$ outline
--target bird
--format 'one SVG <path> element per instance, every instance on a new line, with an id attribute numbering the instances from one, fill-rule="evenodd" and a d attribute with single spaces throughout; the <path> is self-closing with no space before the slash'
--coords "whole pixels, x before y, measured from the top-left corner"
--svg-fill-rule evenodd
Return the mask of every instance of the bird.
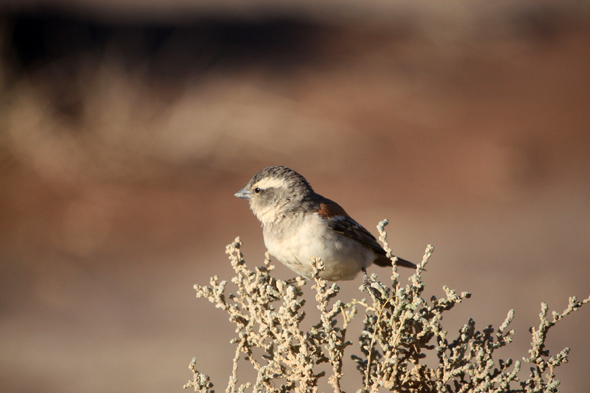
<path id="1" fill-rule="evenodd" d="M 323 261 L 325 268 L 318 276 L 329 281 L 352 280 L 362 271 L 366 275 L 366 268 L 373 263 L 379 266 L 392 266 L 392 261 L 373 235 L 345 212 L 339 204 L 315 192 L 307 180 L 297 172 L 284 166 L 271 166 L 261 170 L 252 177 L 244 188 L 235 193 L 236 197 L 248 200 L 251 209 L 262 225 L 264 242 L 268 252 L 283 264 L 299 275 L 309 279 L 313 277 L 314 271 L 310 261 L 314 257 L 319 258 Z M 416 264 L 397 257 L 396 265 L 416 269 Z"/>

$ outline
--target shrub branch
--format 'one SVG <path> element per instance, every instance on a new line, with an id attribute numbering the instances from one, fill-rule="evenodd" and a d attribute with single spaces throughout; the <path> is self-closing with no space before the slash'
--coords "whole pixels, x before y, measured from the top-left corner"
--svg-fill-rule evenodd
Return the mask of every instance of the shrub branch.
<path id="1" fill-rule="evenodd" d="M 590 298 L 580 301 L 572 296 L 564 312 L 552 312 L 552 320 L 548 321 L 548 305 L 542 302 L 539 327 L 529 329 L 532 336 L 531 349 L 523 361 L 531 365 L 529 378 L 520 381 L 521 362 L 497 358 L 496 351 L 512 342 L 514 331 L 507 329 L 515 316 L 511 309 L 497 330 L 490 325 L 478 332 L 474 319 L 469 319 L 452 340 L 442 326 L 443 314 L 471 296 L 466 291 L 459 294 L 444 285 L 444 297 L 431 296 L 428 302 L 422 297 L 425 287 L 422 276 L 434 250 L 432 246 L 427 246 L 423 259 L 405 286 L 399 282 L 399 274 L 394 262 L 390 285 L 379 282 L 375 274 L 365 278 L 360 289 L 368 294 L 370 299 L 353 300 L 347 303 L 337 299 L 339 288 L 318 276 L 325 266 L 319 258 L 310 261 L 314 271 L 312 288 L 319 311 L 319 320 L 308 330 L 302 330 L 301 323 L 306 317 L 303 290 L 306 280 L 300 277 L 287 282 L 272 277 L 273 266 L 267 252 L 263 265 L 250 270 L 241 251 L 242 242 L 238 238 L 225 249 L 235 274 L 231 281 L 236 290 L 226 296 L 227 282 L 213 275 L 208 286 L 195 285 L 197 298 L 204 298 L 227 313 L 236 330 L 236 335 L 231 341 L 236 347 L 226 393 L 258 392 L 281 393 L 316 393 L 320 379 L 325 377 L 335 393 L 342 393 L 344 353 L 353 343 L 346 338 L 347 331 L 360 306 L 364 309 L 363 329 L 358 341 L 360 353 L 351 356 L 361 374 L 361 383 L 357 393 L 374 393 L 384 389 L 399 392 L 528 392 L 558 392 L 555 370 L 566 361 L 570 349 L 566 348 L 552 356 L 545 345 L 548 332 L 559 321 L 589 302 Z M 211 379 L 197 370 L 195 357 L 188 366 L 194 376 L 184 387 L 203 393 L 213 393 Z M 238 366 L 249 363 L 256 373 L 256 380 L 244 383 L 238 381 Z M 378 226 L 381 241 L 389 258 L 395 261 L 388 244 L 385 219 Z M 438 360 L 437 367 L 429 367 L 422 360 L 431 352 Z M 318 366 L 325 363 L 330 366 L 330 372 L 320 371 Z"/>

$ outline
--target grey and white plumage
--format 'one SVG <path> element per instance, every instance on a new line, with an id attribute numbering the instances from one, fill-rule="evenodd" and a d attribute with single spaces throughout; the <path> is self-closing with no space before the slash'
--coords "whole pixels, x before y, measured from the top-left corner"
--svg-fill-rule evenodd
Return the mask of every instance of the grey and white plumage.
<path id="1" fill-rule="evenodd" d="M 264 241 L 269 253 L 296 273 L 308 278 L 312 276 L 313 271 L 309 261 L 313 257 L 322 258 L 326 268 L 319 276 L 331 281 L 351 280 L 373 263 L 382 266 L 391 266 L 391 261 L 373 235 L 348 215 L 342 207 L 335 202 L 314 192 L 311 186 L 304 177 L 292 170 L 283 166 L 266 167 L 253 176 L 246 186 L 234 195 L 239 198 L 248 199 L 252 210 L 262 224 Z M 416 268 L 411 262 L 398 258 L 396 264 L 403 267 Z"/>

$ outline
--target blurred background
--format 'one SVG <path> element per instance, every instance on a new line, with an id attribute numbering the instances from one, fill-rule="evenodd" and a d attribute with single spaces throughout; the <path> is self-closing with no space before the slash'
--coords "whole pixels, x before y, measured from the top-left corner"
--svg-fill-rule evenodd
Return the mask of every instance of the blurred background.
<path id="1" fill-rule="evenodd" d="M 224 391 L 231 368 L 233 328 L 223 313 L 194 295 L 193 284 L 207 285 L 212 274 L 228 280 L 232 273 L 223 248 L 240 235 L 250 267 L 262 264 L 264 249 L 260 226 L 245 202 L 232 196 L 257 170 L 270 165 L 286 165 L 302 173 L 319 193 L 336 200 L 372 233 L 380 219 L 390 218 L 389 239 L 394 252 L 418 263 L 428 242 L 437 247 L 426 274 L 426 297 L 443 295 L 442 285 L 474 294 L 472 299 L 450 312 L 444 322 L 452 337 L 471 316 L 479 329 L 502 323 L 509 309 L 515 309 L 516 342 L 498 355 L 518 359 L 529 354 L 529 326 L 538 326 L 541 301 L 562 312 L 569 296 L 588 297 L 590 290 L 590 9 L 587 1 L 506 1 L 460 0 L 445 3 L 426 1 L 214 1 L 4 1 L 0 5 L 0 385 L 2 392 L 177 392 L 192 375 L 186 367 L 194 355 L 199 369 L 211 376 L 217 391 Z M 590 309 L 582 309 L 559 324 L 547 337 L 551 354 L 571 346 L 570 362 L 557 370 L 563 391 L 582 392 L 590 385 Z M 361 379 L 351 364 L 345 371 L 345 391 L 356 391 Z M 359 296 L 360 279 L 342 283 L 343 301 Z M 288 280 L 294 273 L 277 265 L 275 276 Z M 369 269 L 387 281 L 391 272 L 375 267 Z M 402 283 L 411 274 L 402 270 Z"/>

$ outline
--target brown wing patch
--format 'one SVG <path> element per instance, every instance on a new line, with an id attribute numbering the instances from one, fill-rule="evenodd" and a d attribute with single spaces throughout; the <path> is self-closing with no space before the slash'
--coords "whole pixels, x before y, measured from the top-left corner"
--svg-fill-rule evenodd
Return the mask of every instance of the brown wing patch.
<path id="1" fill-rule="evenodd" d="M 317 213 L 326 220 L 327 225 L 335 231 L 351 239 L 359 242 L 369 247 L 375 251 L 376 257 L 375 264 L 382 266 L 391 266 L 391 260 L 386 257 L 386 252 L 377 241 L 375 237 L 367 230 L 348 215 L 343 208 L 336 203 L 326 198 L 322 197 Z M 415 269 L 416 265 L 404 259 L 398 258 L 396 265 Z"/>
<path id="2" fill-rule="evenodd" d="M 347 216 L 347 214 L 343 208 L 336 203 L 332 201 L 327 201 L 320 203 L 317 213 L 321 216 L 325 218 L 331 218 L 335 216 Z"/>

